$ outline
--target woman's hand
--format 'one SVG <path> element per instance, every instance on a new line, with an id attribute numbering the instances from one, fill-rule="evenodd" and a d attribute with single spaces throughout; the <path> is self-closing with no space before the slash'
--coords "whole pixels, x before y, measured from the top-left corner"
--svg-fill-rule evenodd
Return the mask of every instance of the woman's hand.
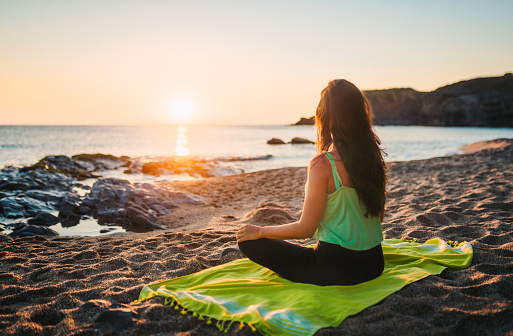
<path id="1" fill-rule="evenodd" d="M 254 240 L 262 238 L 262 228 L 258 226 L 252 225 L 244 225 L 237 231 L 236 236 L 237 242 L 240 242 L 248 240 Z"/>

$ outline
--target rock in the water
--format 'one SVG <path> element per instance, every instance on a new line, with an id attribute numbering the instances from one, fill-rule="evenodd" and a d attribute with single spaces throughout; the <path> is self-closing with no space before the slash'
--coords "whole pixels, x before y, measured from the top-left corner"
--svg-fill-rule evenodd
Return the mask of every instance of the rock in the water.
<path id="1" fill-rule="evenodd" d="M 94 322 L 97 323 L 101 322 L 108 323 L 116 330 L 122 330 L 130 328 L 134 326 L 137 319 L 137 313 L 129 308 L 111 308 L 107 310 L 102 312 L 101 312 Z"/>
<path id="2" fill-rule="evenodd" d="M 22 205 L 18 203 L 16 197 L 12 196 L 13 197 L 7 197 L 0 199 L 0 204 L 2 215 L 6 217 L 7 218 L 15 218 L 28 217 L 27 213 Z"/>
<path id="3" fill-rule="evenodd" d="M 40 235 L 41 236 L 51 236 L 49 237 L 59 236 L 59 233 L 47 227 L 35 225 L 26 225 L 24 226 L 20 226 L 14 229 L 9 235 L 10 237 L 14 238 L 32 236 Z"/>
<path id="4" fill-rule="evenodd" d="M 128 167 L 132 161 L 127 157 L 118 157 L 108 154 L 104 154 L 98 153 L 96 154 L 80 154 L 72 156 L 72 160 L 77 163 L 84 167 L 89 171 L 93 171 L 112 170 L 121 167 Z"/>
<path id="5" fill-rule="evenodd" d="M 61 202 L 59 206 L 59 217 L 65 219 L 73 215 L 75 215 L 79 213 L 80 206 L 80 202 L 81 200 L 79 194 L 74 191 L 69 193 L 65 196 L 65 197 Z"/>
<path id="6" fill-rule="evenodd" d="M 44 212 L 40 213 L 39 213 L 34 217 L 28 220 L 28 223 L 31 224 L 37 225 L 48 226 L 54 225 L 60 222 L 61 218 L 55 216 L 49 213 Z"/>
<path id="7" fill-rule="evenodd" d="M 61 223 L 62 227 L 70 227 L 78 225 L 80 221 L 81 217 L 80 215 L 76 214 L 71 214 L 66 218 L 61 220 Z"/>
<path id="8" fill-rule="evenodd" d="M 315 142 L 311 141 L 310 140 L 298 137 L 296 137 L 291 140 L 291 144 L 315 144 Z"/>
<path id="9" fill-rule="evenodd" d="M 81 180 L 94 177 L 99 177 L 87 171 L 88 167 L 64 155 L 51 155 L 45 157 L 35 164 L 31 166 L 21 168 L 20 171 L 23 172 L 37 170 L 47 170 L 51 172 L 56 172 L 71 176 Z"/>
<path id="10" fill-rule="evenodd" d="M 273 138 L 269 140 L 268 139 L 267 144 L 273 145 L 277 145 L 284 144 L 286 143 L 282 140 L 277 138 Z"/>
<path id="11" fill-rule="evenodd" d="M 57 190 L 30 190 L 25 193 L 25 195 L 31 198 L 39 200 L 47 203 L 50 202 L 57 204 L 62 201 L 66 195 L 66 192 Z"/>
<path id="12" fill-rule="evenodd" d="M 156 223 L 157 219 L 162 216 L 169 214 L 172 210 L 178 208 L 180 204 L 193 204 L 198 205 L 206 203 L 201 197 L 183 192 L 172 192 L 154 185 L 148 183 L 136 184 L 132 184 L 128 181 L 114 178 L 107 178 L 96 181 L 89 194 L 87 194 L 80 205 L 79 212 L 84 215 L 90 215 L 98 219 L 100 224 L 115 224 L 127 227 L 131 231 L 151 231 L 164 228 Z"/>
<path id="13" fill-rule="evenodd" d="M 54 210 L 54 208 L 46 203 L 29 197 L 21 197 L 9 196 L 11 197 L 6 197 L 0 200 L 4 210 L 4 216 L 8 218 L 13 218 L 30 217 L 35 216 L 39 213 L 44 212 L 50 212 Z"/>

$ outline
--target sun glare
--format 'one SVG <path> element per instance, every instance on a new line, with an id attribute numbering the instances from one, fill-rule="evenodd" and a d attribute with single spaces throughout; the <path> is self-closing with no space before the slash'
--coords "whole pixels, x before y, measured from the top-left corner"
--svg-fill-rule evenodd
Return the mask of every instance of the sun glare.
<path id="1" fill-rule="evenodd" d="M 197 105 L 196 107 L 196 102 L 191 96 L 185 95 L 181 95 L 173 98 L 170 104 L 169 110 L 172 120 L 177 123 L 186 123 L 191 121 L 196 111 Z"/>

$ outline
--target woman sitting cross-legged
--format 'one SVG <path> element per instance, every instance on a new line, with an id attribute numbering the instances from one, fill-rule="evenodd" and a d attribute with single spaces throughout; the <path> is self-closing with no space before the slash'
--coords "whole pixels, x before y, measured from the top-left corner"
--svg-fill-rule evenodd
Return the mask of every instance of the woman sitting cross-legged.
<path id="1" fill-rule="evenodd" d="M 386 169 L 380 142 L 372 127 L 370 108 L 361 91 L 347 80 L 334 80 L 323 90 L 315 117 L 317 129 L 317 144 L 318 154 L 310 161 L 303 210 L 299 221 L 283 225 L 262 227 L 251 225 L 241 226 L 236 235 L 240 250 L 251 260 L 272 270 L 284 278 L 296 282 L 324 285 L 352 285 L 371 280 L 382 274 L 384 267 L 383 252 L 381 246 L 383 239 L 381 224 L 383 217 L 385 201 Z M 290 243 L 286 239 L 318 238 L 316 248 L 310 248 Z"/>

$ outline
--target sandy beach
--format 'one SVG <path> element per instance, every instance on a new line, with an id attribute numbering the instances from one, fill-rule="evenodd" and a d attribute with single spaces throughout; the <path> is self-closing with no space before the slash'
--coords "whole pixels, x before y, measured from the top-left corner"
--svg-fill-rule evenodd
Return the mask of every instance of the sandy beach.
<path id="1" fill-rule="evenodd" d="M 142 303 L 133 303 L 144 285 L 188 274 L 243 257 L 236 247 L 235 232 L 242 223 L 266 225 L 285 223 L 300 218 L 307 168 L 283 168 L 245 174 L 169 183 L 166 188 L 189 192 L 203 197 L 208 204 L 184 206 L 161 219 L 159 223 L 169 229 L 147 233 L 131 233 L 97 237 L 30 237 L 11 239 L 0 235 L 0 335 L 221 335 L 217 328 L 165 305 L 161 297 Z M 474 249 L 474 260 L 466 270 L 447 271 L 411 284 L 358 314 L 347 318 L 339 327 L 318 330 L 319 335 L 513 335 L 513 140 L 500 139 L 466 146 L 465 154 L 422 160 L 390 163 L 386 214 L 383 224 L 385 238 L 417 238 L 420 243 L 436 236 L 447 241 L 469 241 Z M 128 314 L 132 322 L 119 326 L 97 318 L 108 309 Z M 227 334 L 254 335 L 251 330 L 234 324 Z M 297 241 L 307 245 L 311 240 Z"/>

